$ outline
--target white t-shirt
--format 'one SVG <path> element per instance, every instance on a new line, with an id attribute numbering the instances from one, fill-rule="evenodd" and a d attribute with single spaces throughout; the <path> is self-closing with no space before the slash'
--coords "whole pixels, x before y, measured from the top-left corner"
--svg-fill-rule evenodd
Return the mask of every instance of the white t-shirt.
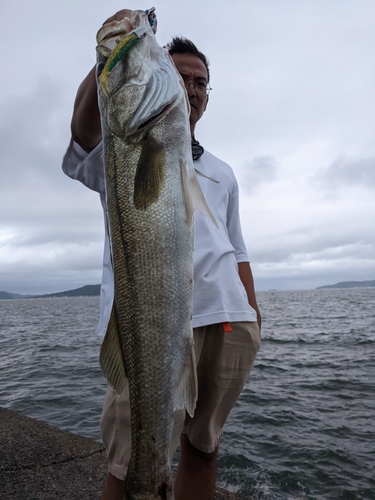
<path id="1" fill-rule="evenodd" d="M 194 288 L 193 295 L 193 328 L 217 323 L 245 321 L 253 322 L 257 320 L 255 310 L 249 305 L 245 289 L 239 277 L 237 263 L 249 261 L 242 234 L 239 216 L 239 198 L 238 185 L 231 167 L 205 150 L 201 158 L 193 162 L 195 167 L 199 172 L 219 182 L 198 175 L 198 179 L 207 203 L 217 222 L 219 230 L 208 216 L 195 212 Z M 62 170 L 70 177 L 78 180 L 90 189 L 99 192 L 105 218 L 105 193 L 103 151 L 102 141 L 88 154 L 72 140 L 63 160 Z M 98 332 L 102 338 L 105 334 L 114 299 L 114 282 L 111 262 L 108 232 L 106 228 L 103 262 L 103 270 L 100 300 L 100 317 Z"/>

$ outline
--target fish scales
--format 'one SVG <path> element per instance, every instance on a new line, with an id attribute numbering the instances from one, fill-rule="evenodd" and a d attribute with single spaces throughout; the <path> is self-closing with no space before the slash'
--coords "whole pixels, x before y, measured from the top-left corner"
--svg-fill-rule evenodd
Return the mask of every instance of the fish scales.
<path id="1" fill-rule="evenodd" d="M 130 500 L 173 499 L 173 482 L 169 457 L 173 424 L 173 409 L 186 405 L 190 414 L 194 410 L 197 393 L 192 331 L 193 241 L 192 209 L 194 196 L 201 196 L 192 165 L 187 99 L 181 80 L 167 54 L 158 45 L 148 23 L 147 15 L 138 10 L 127 23 L 141 35 L 139 42 L 126 52 L 126 35 L 122 42 L 126 54 L 108 71 L 105 65 L 110 60 L 113 43 L 106 28 L 106 40 L 102 42 L 98 33 L 98 66 L 104 75 L 98 86 L 99 103 L 101 109 L 106 181 L 107 210 L 114 275 L 115 299 L 111 319 L 101 352 L 101 366 L 110 384 L 120 393 L 128 382 L 130 398 L 132 450 L 125 486 L 125 498 Z M 114 23 L 114 31 L 118 33 L 118 23 Z"/>
<path id="2" fill-rule="evenodd" d="M 190 284 L 191 276 L 185 258 L 175 258 L 185 253 L 188 260 L 192 243 L 191 233 L 175 235 L 168 241 L 165 230 L 170 226 L 175 226 L 177 222 L 166 212 L 161 214 L 157 206 L 163 206 L 163 199 L 147 212 L 136 211 L 133 207 L 132 186 L 127 186 L 115 176 L 115 184 L 108 186 L 108 191 L 117 193 L 114 197 L 108 196 L 108 214 L 111 228 L 115 286 L 115 298 L 116 310 L 123 346 L 124 361 L 129 382 L 132 422 L 132 456 L 129 468 L 128 478 L 132 478 L 132 467 L 140 467 L 134 474 L 142 484 L 148 480 L 152 486 L 154 479 L 153 469 L 166 470 L 173 419 L 173 391 L 182 375 L 182 368 L 186 365 L 190 347 L 189 337 L 180 335 L 181 330 L 188 330 L 191 326 L 186 324 L 186 305 L 191 303 L 191 290 L 184 283 Z M 180 370 L 170 370 L 176 352 L 186 352 L 180 361 Z M 127 155 L 126 147 L 118 143 L 115 148 Z M 170 484 L 171 480 L 169 476 L 158 482 Z M 160 449 L 167 450 L 167 455 L 160 456 Z M 175 197 L 178 204 L 182 207 L 182 198 Z M 166 182 L 165 191 L 171 184 Z M 168 193 L 169 200 L 173 191 Z M 156 465 L 159 458 L 162 463 Z M 183 222 L 186 217 L 183 213 Z M 186 266 L 183 270 L 182 263 Z"/>

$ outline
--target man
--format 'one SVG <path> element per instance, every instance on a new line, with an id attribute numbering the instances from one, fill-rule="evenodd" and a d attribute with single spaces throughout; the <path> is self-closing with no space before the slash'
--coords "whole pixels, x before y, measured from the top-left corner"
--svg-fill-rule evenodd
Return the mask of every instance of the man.
<path id="1" fill-rule="evenodd" d="M 191 108 L 190 121 L 193 155 L 196 169 L 207 177 L 198 177 L 206 200 L 219 226 L 219 231 L 209 218 L 198 213 L 195 214 L 195 229 L 193 322 L 198 378 L 198 402 L 193 419 L 176 411 L 172 455 L 176 447 L 176 437 L 180 436 L 181 456 L 175 482 L 175 500 L 209 500 L 214 498 L 216 474 L 216 458 L 223 426 L 243 387 L 260 345 L 260 329 L 261 319 L 255 296 L 253 278 L 240 227 L 238 208 L 238 186 L 232 170 L 229 166 L 204 150 L 195 139 L 195 127 L 205 111 L 208 103 L 209 73 L 207 58 L 188 40 L 176 38 L 168 46 L 169 52 L 185 84 Z M 66 174 L 100 193 L 102 204 L 105 209 L 103 154 L 95 72 L 94 67 L 78 89 L 71 125 L 72 141 L 64 158 L 63 169 Z M 101 429 L 109 463 L 107 479 L 102 494 L 102 500 L 122 499 L 127 467 L 130 457 L 130 412 L 128 394 L 117 395 L 112 389 L 108 388 L 101 421 Z M 111 266 L 108 239 L 106 235 L 101 293 L 101 314 L 99 333 L 104 336 L 113 300 L 113 274 Z M 131 10 L 122 10 L 106 21 L 120 20 L 131 15 Z"/>

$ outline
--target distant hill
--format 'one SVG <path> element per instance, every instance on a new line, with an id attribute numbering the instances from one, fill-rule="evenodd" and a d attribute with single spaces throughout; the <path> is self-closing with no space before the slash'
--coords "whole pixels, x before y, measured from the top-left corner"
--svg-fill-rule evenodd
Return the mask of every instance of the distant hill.
<path id="1" fill-rule="evenodd" d="M 43 295 L 38 295 L 39 298 L 56 297 L 71 297 L 92 296 L 96 296 L 100 295 L 100 285 L 88 285 L 71 290 L 55 293 Z"/>
<path id="2" fill-rule="evenodd" d="M 96 296 L 100 296 L 100 285 L 88 285 L 75 289 L 56 293 L 40 295 L 23 295 L 1 291 L 0 292 L 0 300 L 11 299 L 41 298 L 66 297 Z"/>
<path id="3" fill-rule="evenodd" d="M 318 287 L 317 288 L 317 289 L 338 288 L 356 288 L 360 287 L 362 288 L 375 287 L 375 280 L 370 280 L 366 281 L 358 281 L 340 282 L 334 285 L 329 285 Z"/>

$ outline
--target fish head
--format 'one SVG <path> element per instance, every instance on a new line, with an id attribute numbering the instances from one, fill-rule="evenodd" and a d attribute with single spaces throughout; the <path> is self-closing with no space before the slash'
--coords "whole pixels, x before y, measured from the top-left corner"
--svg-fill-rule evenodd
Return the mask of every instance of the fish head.
<path id="1" fill-rule="evenodd" d="M 115 21 L 102 27 L 97 36 L 98 85 L 99 99 L 102 117 L 110 131 L 125 141 L 130 139 L 136 142 L 142 139 L 147 132 L 156 122 L 162 118 L 179 98 L 184 98 L 185 91 L 178 74 L 166 51 L 158 44 L 150 20 L 148 12 L 138 10 L 132 12 L 131 17 L 118 22 Z"/>

